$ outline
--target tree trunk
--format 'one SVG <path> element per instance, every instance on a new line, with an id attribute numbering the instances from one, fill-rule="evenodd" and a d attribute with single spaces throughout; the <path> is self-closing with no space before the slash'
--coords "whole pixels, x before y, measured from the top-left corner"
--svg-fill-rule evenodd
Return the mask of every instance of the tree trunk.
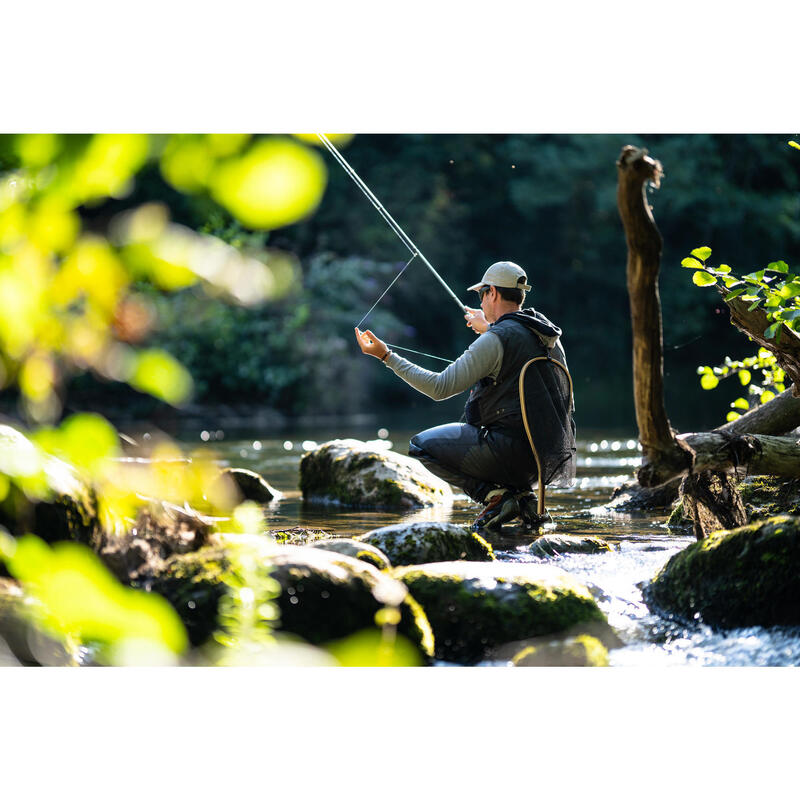
<path id="1" fill-rule="evenodd" d="M 692 518 L 694 532 L 698 541 L 704 539 L 710 531 L 740 527 L 747 523 L 747 514 L 740 494 L 731 475 L 725 472 L 706 471 L 687 475 L 681 484 L 680 491 L 684 504 L 684 512 Z"/>
<path id="2" fill-rule="evenodd" d="M 667 419 L 663 397 L 663 347 L 661 313 L 658 285 L 662 239 L 654 221 L 646 196 L 646 185 L 660 186 L 661 163 L 649 157 L 646 150 L 625 146 L 618 161 L 618 181 L 617 202 L 627 241 L 627 282 L 632 320 L 634 397 L 637 423 L 643 451 L 643 463 L 637 474 L 640 485 L 653 487 L 664 483 L 651 476 L 651 463 L 667 466 L 677 474 L 691 466 L 691 455 L 676 439 Z"/>

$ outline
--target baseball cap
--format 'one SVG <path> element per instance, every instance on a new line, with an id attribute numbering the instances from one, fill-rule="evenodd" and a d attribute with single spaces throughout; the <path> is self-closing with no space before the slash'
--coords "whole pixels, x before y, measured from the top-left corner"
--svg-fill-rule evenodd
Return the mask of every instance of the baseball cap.
<path id="1" fill-rule="evenodd" d="M 476 291 L 485 285 L 490 285 L 508 288 L 518 288 L 528 292 L 532 287 L 527 284 L 527 278 L 523 269 L 513 262 L 507 261 L 501 261 L 493 264 L 486 270 L 481 281 L 469 287 L 467 291 Z"/>

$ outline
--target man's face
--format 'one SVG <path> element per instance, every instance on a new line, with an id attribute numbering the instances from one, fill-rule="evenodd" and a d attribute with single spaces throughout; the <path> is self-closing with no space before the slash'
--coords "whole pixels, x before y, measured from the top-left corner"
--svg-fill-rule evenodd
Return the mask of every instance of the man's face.
<path id="1" fill-rule="evenodd" d="M 488 286 L 484 286 L 479 291 L 481 301 L 480 306 L 487 321 L 491 323 L 495 321 L 494 309 L 493 308 L 494 303 L 493 301 L 496 294 L 494 287 Z"/>

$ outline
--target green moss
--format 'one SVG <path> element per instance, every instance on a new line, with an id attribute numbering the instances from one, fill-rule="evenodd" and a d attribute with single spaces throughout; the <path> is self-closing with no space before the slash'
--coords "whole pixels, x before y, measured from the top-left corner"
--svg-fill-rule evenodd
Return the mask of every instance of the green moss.
<path id="1" fill-rule="evenodd" d="M 731 531 L 720 531 L 674 555 L 645 589 L 644 596 L 649 606 L 686 620 L 700 618 L 708 625 L 720 628 L 800 624 L 800 521 L 797 517 L 781 516 L 750 524 Z"/>
<path id="2" fill-rule="evenodd" d="M 800 479 L 789 479 L 770 476 L 756 476 L 747 479 L 740 484 L 738 488 L 745 504 L 751 521 L 764 519 L 781 514 L 800 515 Z"/>
<path id="3" fill-rule="evenodd" d="M 476 533 L 469 532 L 458 526 L 448 523 L 422 523 L 400 524 L 378 529 L 357 538 L 377 547 L 386 554 L 394 566 L 457 560 L 490 561 L 495 559 L 492 547 L 485 539 Z"/>
<path id="4" fill-rule="evenodd" d="M 574 582 L 557 580 L 540 582 L 518 576 L 490 578 L 488 573 L 479 572 L 479 578 L 464 578 L 462 574 L 447 574 L 441 570 L 434 571 L 424 567 L 408 567 L 396 570 L 394 574 L 404 582 L 413 596 L 424 608 L 434 632 L 437 658 L 460 663 L 474 663 L 482 658 L 487 651 L 503 643 L 565 630 L 580 622 L 605 621 L 604 616 L 587 590 Z"/>

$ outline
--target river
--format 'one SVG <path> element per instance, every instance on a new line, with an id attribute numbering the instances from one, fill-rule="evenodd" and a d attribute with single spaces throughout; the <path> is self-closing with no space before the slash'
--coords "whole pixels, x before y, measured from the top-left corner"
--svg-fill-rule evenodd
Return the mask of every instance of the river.
<path id="1" fill-rule="evenodd" d="M 614 546 L 611 552 L 596 554 L 572 554 L 549 560 L 586 583 L 624 645 L 609 652 L 610 666 L 783 666 L 800 664 L 800 628 L 747 628 L 717 633 L 701 623 L 689 627 L 652 614 L 644 603 L 639 584 L 650 579 L 672 555 L 695 541 L 693 535 L 667 528 L 665 515 L 610 513 L 603 508 L 614 487 L 630 478 L 641 457 L 633 431 L 626 435 L 615 432 L 586 432 L 579 437 L 577 478 L 573 488 L 548 490 L 547 503 L 557 533 L 599 536 Z M 438 520 L 462 524 L 471 522 L 479 509 L 464 494 L 457 494 L 452 508 L 438 508 L 406 513 L 349 509 L 331 505 L 305 505 L 298 487 L 299 463 L 304 452 L 332 438 L 371 440 L 404 454 L 413 431 L 339 428 L 335 430 L 321 428 L 289 432 L 266 438 L 248 429 L 184 431 L 178 438 L 186 448 L 211 448 L 228 465 L 256 470 L 285 495 L 265 510 L 269 529 L 299 527 L 322 529 L 334 536 L 353 536 L 399 521 Z M 499 560 L 513 562 L 539 561 L 521 549 L 536 537 L 506 526 L 501 534 L 487 534 Z M 506 662 L 486 662 L 481 666 L 506 666 Z"/>

